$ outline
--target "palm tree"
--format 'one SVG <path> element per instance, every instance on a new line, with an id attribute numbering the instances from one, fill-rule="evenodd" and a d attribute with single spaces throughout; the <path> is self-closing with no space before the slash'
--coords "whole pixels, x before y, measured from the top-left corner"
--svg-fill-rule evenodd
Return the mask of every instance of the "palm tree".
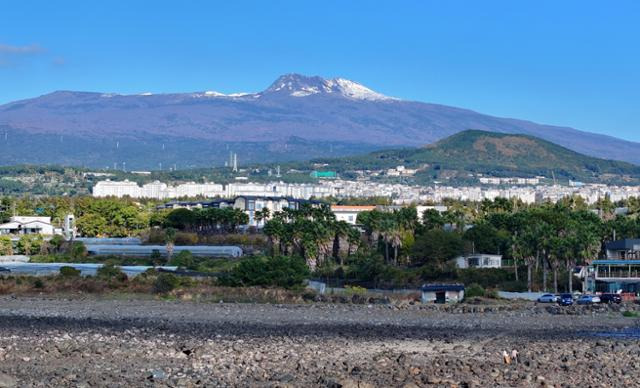
<path id="1" fill-rule="evenodd" d="M 255 214 L 254 218 L 255 218 L 257 224 L 259 224 L 268 220 L 270 216 L 270 212 L 269 208 L 265 207 L 260 210 L 256 211 Z"/>
<path id="2" fill-rule="evenodd" d="M 535 229 L 531 225 L 527 225 L 519 234 L 514 235 L 513 248 L 513 253 L 514 259 L 519 258 L 525 262 L 527 266 L 527 279 L 528 291 L 532 292 L 533 285 L 532 276 L 532 268 L 536 261 L 537 243 L 537 237 Z"/>
<path id="3" fill-rule="evenodd" d="M 282 253 L 281 247 L 284 231 L 284 225 L 281 218 L 278 216 L 274 216 L 274 218 L 266 222 L 263 231 L 267 237 L 268 237 L 272 255 L 275 256 Z"/>
<path id="4" fill-rule="evenodd" d="M 340 265 L 343 265 L 343 257 L 340 256 L 340 242 L 343 237 L 348 237 L 351 226 L 345 221 L 339 221 L 332 223 L 331 228 L 333 230 L 334 234 L 333 246 L 332 255 L 335 260 L 340 262 Z"/>
<path id="5" fill-rule="evenodd" d="M 356 250 L 359 245 L 360 245 L 361 241 L 361 235 L 359 230 L 355 228 L 351 227 L 348 232 L 347 236 L 348 246 L 347 253 L 347 257 L 350 257 L 352 253 L 352 247 L 356 245 Z"/>
<path id="6" fill-rule="evenodd" d="M 165 240 L 167 255 L 167 263 L 171 258 L 173 254 L 174 248 L 175 239 L 177 232 L 174 228 L 167 228 L 165 231 Z"/>
<path id="7" fill-rule="evenodd" d="M 388 263 L 390 260 L 390 254 L 389 249 L 392 244 L 395 237 L 395 229 L 397 229 L 397 225 L 394 219 L 387 214 L 382 220 L 380 224 L 380 232 L 384 245 L 385 251 L 385 261 Z"/>

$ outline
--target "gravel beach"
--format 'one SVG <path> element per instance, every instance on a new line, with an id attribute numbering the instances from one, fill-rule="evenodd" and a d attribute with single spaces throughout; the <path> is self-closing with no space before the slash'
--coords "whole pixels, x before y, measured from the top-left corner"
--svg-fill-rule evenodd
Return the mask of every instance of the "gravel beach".
<path id="1" fill-rule="evenodd" d="M 405 387 L 428 386 L 459 387 L 570 386 L 575 387 L 635 386 L 640 378 L 640 344 L 637 338 L 617 335 L 637 328 L 638 319 L 623 317 L 619 312 L 580 310 L 575 315 L 555 314 L 531 305 L 509 311 L 452 313 L 436 309 L 398 308 L 392 306 L 317 303 L 293 305 L 202 303 L 137 299 L 16 297 L 0 297 L 0 387 L 21 387 L 168 386 L 172 387 L 213 386 L 306 387 Z M 508 365 L 503 358 L 503 350 L 511 354 L 515 349 L 519 356 Z"/>

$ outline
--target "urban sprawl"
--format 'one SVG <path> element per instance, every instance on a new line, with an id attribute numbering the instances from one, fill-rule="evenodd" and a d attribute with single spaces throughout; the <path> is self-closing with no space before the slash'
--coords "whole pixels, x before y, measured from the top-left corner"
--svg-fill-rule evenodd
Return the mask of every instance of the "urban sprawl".
<path id="1" fill-rule="evenodd" d="M 327 198 L 355 198 L 388 197 L 396 204 L 427 203 L 438 203 L 445 199 L 452 199 L 464 201 L 481 201 L 487 199 L 503 198 L 516 199 L 528 204 L 548 201 L 555 202 L 566 197 L 580 197 L 590 204 L 596 203 L 600 199 L 607 198 L 614 202 L 640 196 L 640 186 L 613 186 L 601 184 L 590 184 L 572 183 L 568 186 L 560 185 L 525 185 L 505 187 L 487 186 L 477 186 L 455 187 L 435 185 L 431 186 L 422 186 L 336 179 L 334 180 L 322 180 L 314 184 L 298 184 L 279 182 L 261 183 L 235 182 L 224 185 L 215 183 L 186 183 L 173 186 L 157 181 L 139 186 L 136 182 L 126 181 L 112 181 L 108 180 L 99 182 L 93 187 L 93 197 L 122 197 L 160 199 L 185 198 L 185 197 L 230 198 L 237 196 L 280 197 L 288 197 L 296 199 Z"/>

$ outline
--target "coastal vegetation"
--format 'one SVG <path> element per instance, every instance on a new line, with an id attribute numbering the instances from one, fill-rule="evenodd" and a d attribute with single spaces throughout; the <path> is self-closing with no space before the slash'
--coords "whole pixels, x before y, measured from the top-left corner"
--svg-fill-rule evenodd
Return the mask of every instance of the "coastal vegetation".
<path id="1" fill-rule="evenodd" d="M 606 198 L 590 206 L 579 197 L 563 199 L 557 203 L 525 204 L 518 201 L 499 198 L 492 201 L 475 202 L 444 200 L 447 211 L 439 212 L 432 208 L 419 215 L 415 206 L 382 208 L 358 214 L 357 226 L 337 220 L 327 204 L 308 205 L 272 213 L 266 210 L 257 211 L 255 218 L 264 222 L 264 229 L 240 228 L 247 220 L 247 215 L 236 209 L 158 209 L 156 201 L 141 201 L 130 199 L 79 197 L 2 197 L 0 217 L 6 220 L 12 214 L 50 216 L 58 226 L 66 214 L 76 214 L 79 233 L 85 236 L 116 237 L 141 237 L 144 243 L 166 245 L 220 244 L 241 245 L 248 255 L 247 259 L 198 258 L 185 251 L 167 258 L 158 255 L 146 258 L 111 256 L 88 256 L 84 244 L 77 242 L 70 243 L 58 236 L 49 240 L 27 234 L 14 243 L 6 237 L 0 237 L 0 251 L 4 254 L 23 254 L 31 256 L 33 262 L 92 263 L 111 263 L 115 265 L 171 265 L 187 270 L 224 275 L 228 285 L 296 286 L 275 276 L 270 280 L 258 279 L 261 272 L 286 267 L 296 272 L 286 276 L 297 279 L 308 277 L 322 279 L 330 284 L 390 288 L 416 287 L 427 282 L 456 282 L 479 285 L 483 289 L 564 291 L 577 288 L 571 273 L 574 267 L 603 256 L 603 244 L 616 238 L 632 238 L 640 236 L 640 201 L 634 198 L 614 203 Z M 503 256 L 503 269 L 458 269 L 451 260 L 458 256 L 475 252 Z M 262 268 L 251 272 L 250 267 Z"/>

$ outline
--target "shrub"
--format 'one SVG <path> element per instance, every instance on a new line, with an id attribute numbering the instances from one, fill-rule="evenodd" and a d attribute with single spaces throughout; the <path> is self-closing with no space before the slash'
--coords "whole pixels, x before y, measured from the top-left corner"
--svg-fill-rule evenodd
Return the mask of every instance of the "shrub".
<path id="1" fill-rule="evenodd" d="M 40 289 L 44 288 L 44 283 L 41 279 L 37 278 L 36 278 L 33 285 L 35 289 Z"/>
<path id="2" fill-rule="evenodd" d="M 0 236 L 0 254 L 3 255 L 13 255 L 14 253 L 13 248 L 13 244 L 11 239 L 9 236 L 3 235 L 4 236 Z"/>
<path id="3" fill-rule="evenodd" d="M 365 295 L 367 291 L 367 289 L 363 287 L 357 286 L 352 286 L 349 285 L 345 286 L 345 292 L 349 295 Z"/>
<path id="4" fill-rule="evenodd" d="M 517 281 L 513 280 L 515 281 L 506 281 L 502 283 L 500 287 L 502 291 L 513 292 L 523 292 L 527 291 L 527 284 L 526 280 L 522 281 Z"/>
<path id="5" fill-rule="evenodd" d="M 170 260 L 168 264 L 172 266 L 179 266 L 177 267 L 193 270 L 197 269 L 197 265 L 190 251 L 181 251 Z"/>
<path id="6" fill-rule="evenodd" d="M 640 317 L 640 313 L 636 311 L 625 311 L 621 314 L 625 317 L 635 318 Z"/>
<path id="7" fill-rule="evenodd" d="M 517 287 L 519 286 L 513 283 L 513 273 L 510 271 L 503 268 L 497 269 L 490 269 L 471 268 L 467 269 L 457 269 L 455 272 L 458 281 L 464 284 L 477 284 L 485 288 L 505 288 L 501 286 L 506 283 L 511 283 L 512 286 Z"/>
<path id="8" fill-rule="evenodd" d="M 151 251 L 150 260 L 155 264 L 153 265 L 162 263 L 163 259 L 162 255 L 159 250 L 155 249 Z"/>
<path id="9" fill-rule="evenodd" d="M 298 257 L 275 256 L 273 257 L 255 257 L 243 261 L 230 272 L 228 277 L 221 279 L 222 282 L 233 286 L 273 286 L 287 288 L 294 288 L 302 286 L 303 282 L 309 275 L 309 271 L 304 260 Z"/>
<path id="10" fill-rule="evenodd" d="M 83 242 L 79 241 L 74 241 L 76 242 L 73 242 L 69 250 L 69 254 L 73 259 L 77 259 L 86 257 L 88 253 L 86 247 Z"/>
<path id="11" fill-rule="evenodd" d="M 16 244 L 16 247 L 21 254 L 26 255 L 30 255 L 34 254 L 39 253 L 42 246 L 44 242 L 43 237 L 39 235 L 26 234 L 21 236 Z"/>
<path id="12" fill-rule="evenodd" d="M 154 283 L 154 293 L 164 294 L 168 293 L 178 287 L 180 283 L 179 278 L 172 274 L 168 273 L 161 273 L 156 279 Z"/>
<path id="13" fill-rule="evenodd" d="M 100 267 L 97 271 L 97 277 L 104 280 L 108 280 L 127 281 L 127 275 L 122 272 L 120 268 L 111 263 L 107 263 Z"/>
<path id="14" fill-rule="evenodd" d="M 389 266 L 385 265 L 384 260 L 381 255 L 364 255 L 355 257 L 352 259 L 352 263 L 349 267 L 349 271 L 346 277 L 357 279 L 363 281 L 375 281 L 388 272 Z"/>
<path id="15" fill-rule="evenodd" d="M 196 245 L 198 242 L 198 235 L 194 233 L 181 232 L 177 232 L 175 236 L 175 245 Z"/>
<path id="16" fill-rule="evenodd" d="M 58 234 L 56 234 L 49 240 L 49 244 L 51 247 L 54 253 L 58 253 L 66 242 L 63 236 Z"/>
<path id="17" fill-rule="evenodd" d="M 70 266 L 62 266 L 59 271 L 61 276 L 66 277 L 76 277 L 80 276 L 81 272 L 81 271 Z"/>
<path id="18" fill-rule="evenodd" d="M 480 297 L 484 297 L 485 295 L 485 290 L 479 284 L 475 283 L 465 288 L 465 298 Z"/>
<path id="19" fill-rule="evenodd" d="M 485 292 L 484 296 L 487 298 L 495 299 L 499 299 L 500 297 L 497 290 L 495 289 L 486 289 Z"/>
<path id="20" fill-rule="evenodd" d="M 155 228 L 151 229 L 148 236 L 147 241 L 150 244 L 164 244 L 165 242 L 165 235 L 163 230 L 158 228 Z"/>

